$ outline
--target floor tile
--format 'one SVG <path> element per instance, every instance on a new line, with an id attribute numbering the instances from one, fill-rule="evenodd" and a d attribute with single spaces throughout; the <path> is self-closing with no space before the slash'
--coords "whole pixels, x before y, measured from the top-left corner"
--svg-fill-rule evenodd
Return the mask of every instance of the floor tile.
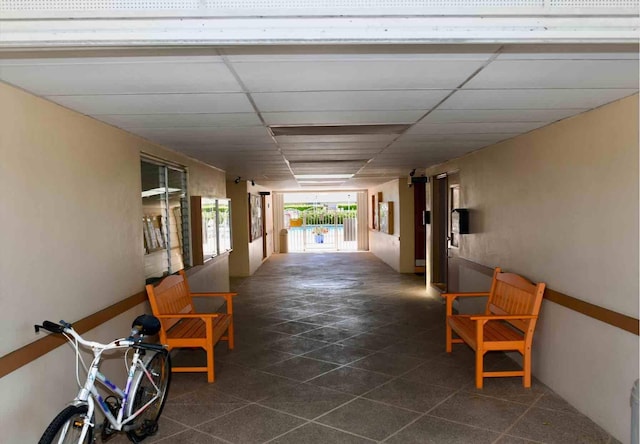
<path id="1" fill-rule="evenodd" d="M 218 378 L 216 384 L 218 389 L 223 392 L 241 399 L 253 402 L 273 395 L 296 383 L 278 376 L 255 370 L 234 366 L 236 369 L 231 369 L 226 373 Z"/>
<path id="2" fill-rule="evenodd" d="M 290 321 L 282 323 L 269 326 L 264 330 L 275 331 L 295 335 L 317 329 L 318 325 L 314 324 L 294 321 Z"/>
<path id="3" fill-rule="evenodd" d="M 538 399 L 534 406 L 540 408 L 563 411 L 563 412 L 570 413 L 579 414 L 578 410 L 562 398 L 549 390 Z"/>
<path id="4" fill-rule="evenodd" d="M 439 385 L 459 389 L 457 388 L 467 387 L 470 381 L 475 381 L 475 372 L 473 368 L 466 367 L 454 366 L 429 361 L 414 370 L 412 370 L 400 377 L 404 379 L 423 382 L 430 384 Z"/>
<path id="5" fill-rule="evenodd" d="M 457 390 L 449 388 L 404 380 L 402 379 L 396 379 L 365 394 L 364 397 L 370 399 L 412 410 L 422 412 L 426 412 L 453 394 Z"/>
<path id="6" fill-rule="evenodd" d="M 477 394 L 530 405 L 537 401 L 548 389 L 535 381 L 532 382 L 531 388 L 524 388 L 522 384 L 522 377 L 503 377 L 501 378 L 484 378 L 482 389 L 475 389 L 475 381 L 471 381 L 465 386 L 463 390 L 469 392 Z"/>
<path id="7" fill-rule="evenodd" d="M 223 444 L 226 442 L 209 435 L 196 430 L 191 429 L 184 432 L 179 433 L 158 441 L 158 444 Z"/>
<path id="8" fill-rule="evenodd" d="M 442 419 L 425 416 L 394 435 L 384 443 L 397 444 L 487 444 L 494 442 L 498 438 L 499 434 L 491 431 L 470 427 L 463 424 L 450 422 Z"/>
<path id="9" fill-rule="evenodd" d="M 508 431 L 509 435 L 535 440 L 551 444 L 577 443 L 608 443 L 609 435 L 598 426 L 583 415 L 567 413 L 533 407 Z"/>
<path id="10" fill-rule="evenodd" d="M 382 335 L 367 333 L 363 333 L 361 334 L 342 341 L 341 344 L 354 347 L 378 351 L 399 342 L 399 338 L 391 336 Z"/>
<path id="11" fill-rule="evenodd" d="M 199 430 L 233 443 L 260 443 L 274 438 L 304 423 L 305 421 L 287 414 L 278 412 L 256 405 L 250 405 L 242 409 L 238 410 L 220 418 L 210 421 L 198 427 Z"/>
<path id="12" fill-rule="evenodd" d="M 165 405 L 163 412 L 163 417 L 169 418 L 186 425 L 194 426 L 223 415 L 239 408 L 247 404 L 247 402 L 235 397 L 226 394 L 216 389 L 213 385 L 202 390 L 190 392 L 176 398 L 169 399 Z"/>
<path id="13" fill-rule="evenodd" d="M 342 367 L 308 381 L 314 385 L 318 385 L 348 393 L 355 395 L 360 395 L 381 385 L 391 379 L 389 376 L 358 369 L 346 367 Z"/>
<path id="14" fill-rule="evenodd" d="M 294 357 L 295 355 L 270 349 L 252 349 L 245 351 L 235 352 L 218 359 L 222 362 L 254 368 L 263 368 Z"/>
<path id="15" fill-rule="evenodd" d="M 357 399 L 317 419 L 316 421 L 334 427 L 376 440 L 380 440 L 384 439 L 417 418 L 419 414 L 402 409 L 386 405 L 363 399 Z"/>
<path id="16" fill-rule="evenodd" d="M 273 396 L 259 401 L 261 405 L 309 419 L 313 419 L 353 399 L 355 396 L 323 387 L 305 383 L 283 389 Z"/>
<path id="17" fill-rule="evenodd" d="M 328 327 L 321 327 L 301 334 L 298 336 L 309 338 L 326 342 L 331 343 L 337 342 L 351 337 L 358 333 L 352 331 Z"/>
<path id="18" fill-rule="evenodd" d="M 303 356 L 340 364 L 348 364 L 373 353 L 372 351 L 353 347 L 348 347 L 341 344 L 332 344 L 306 354 Z"/>
<path id="19" fill-rule="evenodd" d="M 337 430 L 317 424 L 310 423 L 292 431 L 274 440 L 269 442 L 269 444 L 361 444 L 374 443 L 375 441 Z"/>
<path id="20" fill-rule="evenodd" d="M 352 363 L 348 366 L 381 373 L 393 376 L 397 376 L 407 372 L 412 369 L 417 367 L 425 362 L 424 360 L 404 355 L 387 353 L 375 353 Z"/>
<path id="21" fill-rule="evenodd" d="M 462 423 L 498 432 L 503 432 L 513 424 L 527 409 L 525 405 L 477 395 L 465 392 L 459 392 L 429 412 L 429 415 L 439 417 L 445 419 L 454 419 Z"/>
<path id="22" fill-rule="evenodd" d="M 310 352 L 328 345 L 328 343 L 311 339 L 294 336 L 290 336 L 290 337 L 282 339 L 269 346 L 269 348 L 283 352 L 290 353 L 296 355 Z"/>
<path id="23" fill-rule="evenodd" d="M 303 357 L 295 357 L 264 368 L 263 371 L 299 381 L 306 381 L 320 375 L 328 372 L 338 367 L 338 365 L 326 362 Z"/>

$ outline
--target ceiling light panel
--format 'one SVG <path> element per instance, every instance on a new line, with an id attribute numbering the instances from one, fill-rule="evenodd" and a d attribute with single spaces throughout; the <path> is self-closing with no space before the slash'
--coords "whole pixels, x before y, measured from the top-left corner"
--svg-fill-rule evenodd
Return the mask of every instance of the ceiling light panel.
<path id="1" fill-rule="evenodd" d="M 369 142 L 358 143 L 352 142 L 347 142 L 343 143 L 339 142 L 325 143 L 279 143 L 279 145 L 283 151 L 290 152 L 313 152 L 317 151 L 333 150 L 337 152 L 345 151 L 356 152 L 366 152 L 377 151 L 387 145 L 389 141 L 382 141 L 377 143 Z"/>
<path id="2" fill-rule="evenodd" d="M 159 93 L 228 92 L 239 92 L 243 90 L 223 63 L 217 62 L 218 57 L 164 57 L 132 58 L 120 57 L 118 58 L 105 58 L 47 59 L 38 61 L 28 60 L 0 60 L 0 79 L 41 95 L 77 94 L 126 94 Z"/>
<path id="3" fill-rule="evenodd" d="M 189 94 L 103 95 L 57 96 L 47 96 L 48 99 L 67 107 L 89 115 L 115 114 L 148 114 L 209 113 L 249 113 L 254 111 L 245 94 L 236 93 L 232 94 Z"/>
<path id="4" fill-rule="evenodd" d="M 638 68 L 638 60 L 509 60 L 507 61 L 494 61 L 480 72 L 465 85 L 463 89 L 486 89 L 490 88 L 503 89 L 527 88 L 637 88 L 639 75 Z"/>
<path id="5" fill-rule="evenodd" d="M 387 134 L 387 135 L 404 133 L 410 125 L 398 124 L 373 124 L 371 125 L 333 125 L 317 126 L 313 125 L 307 126 L 274 126 L 270 128 L 271 133 L 277 136 L 325 136 L 362 135 L 360 134 L 372 135 Z M 324 140 L 329 142 L 329 139 Z"/>
<path id="6" fill-rule="evenodd" d="M 243 83 L 252 92 L 296 91 L 379 90 L 390 90 L 439 88 L 448 89 L 455 88 L 482 65 L 482 61 L 418 60 L 379 60 L 373 61 L 364 60 L 360 61 L 326 61 L 233 63 L 233 66 Z"/>
<path id="7" fill-rule="evenodd" d="M 398 134 L 360 134 L 328 135 L 305 135 L 291 136 L 284 135 L 275 137 L 278 143 L 288 145 L 302 143 L 384 143 L 384 142 L 388 143 L 398 137 Z"/>
<path id="8" fill-rule="evenodd" d="M 100 115 L 100 120 L 122 128 L 156 128 L 179 127 L 217 127 L 240 126 L 257 126 L 262 123 L 255 113 L 238 113 L 228 114 L 222 113 L 220 114 L 151 114 L 137 115 L 133 114 L 129 115 Z"/>
<path id="9" fill-rule="evenodd" d="M 263 112 L 319 111 L 390 110 L 423 110 L 432 108 L 448 94 L 451 90 L 424 90 L 402 91 L 357 91 L 325 92 L 253 93 L 252 96 L 259 110 Z"/>
<path id="10" fill-rule="evenodd" d="M 494 133 L 480 134 L 477 133 L 473 134 L 407 134 L 402 136 L 395 144 L 412 144 L 412 145 L 431 142 L 448 142 L 471 141 L 482 141 L 491 142 L 513 137 L 517 136 L 519 133 Z"/>
<path id="11" fill-rule="evenodd" d="M 409 124 L 415 122 L 426 113 L 426 110 L 412 110 L 410 111 L 335 111 L 313 112 L 270 112 L 262 113 L 263 118 L 268 125 L 362 125 L 387 124 Z"/>
<path id="12" fill-rule="evenodd" d="M 573 108 L 590 109 L 631 95 L 637 92 L 637 89 L 544 89 L 540 90 L 532 89 L 494 90 L 460 90 L 455 93 L 441 105 L 439 109 L 552 109 L 562 109 Z"/>

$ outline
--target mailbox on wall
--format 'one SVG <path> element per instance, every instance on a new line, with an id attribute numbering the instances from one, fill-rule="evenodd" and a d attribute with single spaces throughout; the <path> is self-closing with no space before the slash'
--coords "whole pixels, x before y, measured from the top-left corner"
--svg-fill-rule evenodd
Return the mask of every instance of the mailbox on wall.
<path id="1" fill-rule="evenodd" d="M 452 228 L 452 232 L 455 234 L 469 234 L 469 211 L 466 209 L 461 209 L 457 208 L 452 210 L 451 218 Z"/>

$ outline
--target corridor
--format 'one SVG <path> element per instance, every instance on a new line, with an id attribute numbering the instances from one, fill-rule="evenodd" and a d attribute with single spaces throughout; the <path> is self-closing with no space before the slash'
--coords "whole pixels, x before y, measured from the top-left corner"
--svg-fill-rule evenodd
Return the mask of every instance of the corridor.
<path id="1" fill-rule="evenodd" d="M 535 379 L 531 390 L 522 389 L 520 378 L 486 379 L 483 391 L 474 389 L 474 354 L 464 345 L 458 345 L 449 357 L 444 351 L 444 307 L 441 301 L 425 295 L 423 276 L 398 274 L 370 253 L 274 254 L 252 277 L 232 280 L 232 290 L 240 293 L 235 300 L 237 342 L 235 350 L 228 353 L 224 342 L 216 348 L 216 383 L 207 385 L 205 374 L 174 374 L 169 398 L 161 420 L 159 433 L 147 442 L 174 443 L 384 443 L 611 443 L 618 442 Z M 488 368 L 510 368 L 514 363 L 500 352 L 485 358 Z M 200 357 L 183 353 L 176 358 L 194 360 Z M 121 436 L 115 442 L 127 442 Z"/>

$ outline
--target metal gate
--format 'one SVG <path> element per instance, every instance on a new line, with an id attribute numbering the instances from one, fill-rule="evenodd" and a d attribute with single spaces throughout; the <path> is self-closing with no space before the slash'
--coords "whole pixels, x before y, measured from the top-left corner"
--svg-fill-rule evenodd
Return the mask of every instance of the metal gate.
<path id="1" fill-rule="evenodd" d="M 355 210 L 329 210 L 322 208 L 313 208 L 305 211 L 297 211 L 285 210 L 285 226 L 288 230 L 288 247 L 290 252 L 319 251 L 357 251 L 357 219 Z"/>

